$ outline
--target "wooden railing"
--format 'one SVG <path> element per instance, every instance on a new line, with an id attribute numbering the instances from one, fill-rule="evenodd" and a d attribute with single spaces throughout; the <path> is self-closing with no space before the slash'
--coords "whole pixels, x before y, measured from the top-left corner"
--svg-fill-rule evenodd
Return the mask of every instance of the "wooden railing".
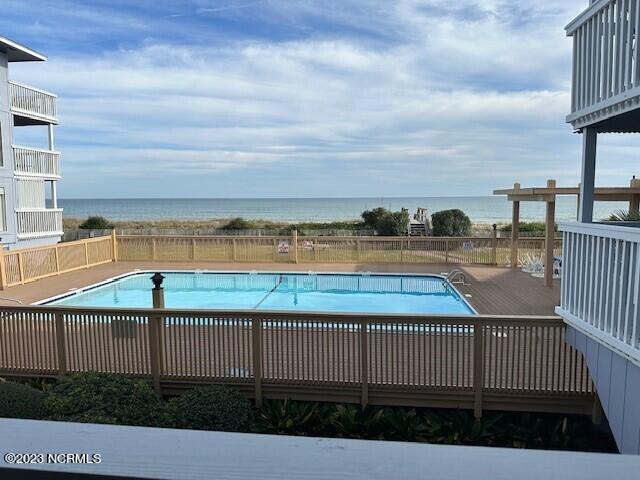
<path id="1" fill-rule="evenodd" d="M 510 239 L 490 237 L 424 237 L 420 238 L 402 237 L 317 237 L 311 236 L 299 237 L 295 233 L 291 236 L 251 237 L 200 236 L 118 236 L 118 259 L 125 261 L 236 262 L 334 263 L 352 263 L 359 262 L 382 263 L 426 263 L 435 264 L 508 265 L 510 261 Z M 537 238 L 520 239 L 519 256 L 521 264 L 529 255 L 543 255 L 545 239 Z M 561 254 L 562 241 L 557 239 L 557 253 Z"/>
<path id="2" fill-rule="evenodd" d="M 46 236 L 63 235 L 62 209 L 32 209 L 22 208 L 16 211 L 17 223 L 17 236 L 22 239 L 31 238 L 36 238 Z"/>
<path id="3" fill-rule="evenodd" d="M 49 178 L 60 178 L 60 173 L 59 160 L 60 154 L 57 152 L 46 150 L 17 146 L 13 146 L 14 158 L 14 165 L 15 173 L 19 175 L 31 175 Z"/>
<path id="4" fill-rule="evenodd" d="M 564 233 L 564 243 L 563 279 L 561 293 L 561 304 L 557 311 L 569 324 L 625 355 L 640 361 L 640 228 L 595 224 L 565 224 L 560 226 Z"/>
<path id="5" fill-rule="evenodd" d="M 22 114 L 49 122 L 57 123 L 56 95 L 36 88 L 15 82 L 9 81 L 9 92 L 11 105 L 11 109 L 16 113 Z"/>
<path id="6" fill-rule="evenodd" d="M 114 261 L 114 236 L 96 238 L 63 243 L 42 247 L 4 252 L 0 254 L 0 289 L 23 284 L 51 276 Z"/>
<path id="7" fill-rule="evenodd" d="M 640 63 L 637 56 L 636 45 L 640 28 L 640 11 L 639 0 L 600 0 L 593 3 L 566 27 L 567 35 L 573 36 L 573 61 L 572 114 L 567 118 L 577 129 L 606 117 L 613 113 L 620 114 L 625 108 L 637 108 L 638 98 L 640 94 Z"/>
<path id="8" fill-rule="evenodd" d="M 31 306 L 27 307 L 0 307 L 0 374 L 24 376 L 63 375 L 70 372 L 98 371 L 149 378 L 158 390 L 170 394 L 197 384 L 218 383 L 230 384 L 254 396 L 258 403 L 264 398 L 284 398 L 351 402 L 364 404 L 473 408 L 479 417 L 483 409 L 524 410 L 589 413 L 593 400 L 593 388 L 582 356 L 564 341 L 564 323 L 557 317 L 369 315 L 364 314 L 128 309 Z"/>

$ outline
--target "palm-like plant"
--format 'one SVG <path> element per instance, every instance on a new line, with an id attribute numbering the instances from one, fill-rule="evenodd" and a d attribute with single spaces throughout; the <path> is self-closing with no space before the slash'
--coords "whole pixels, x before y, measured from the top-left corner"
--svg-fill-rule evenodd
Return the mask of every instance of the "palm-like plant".
<path id="1" fill-rule="evenodd" d="M 609 221 L 620 222 L 631 222 L 640 221 L 640 212 L 633 212 L 625 210 L 618 210 L 611 214 L 608 219 Z"/>

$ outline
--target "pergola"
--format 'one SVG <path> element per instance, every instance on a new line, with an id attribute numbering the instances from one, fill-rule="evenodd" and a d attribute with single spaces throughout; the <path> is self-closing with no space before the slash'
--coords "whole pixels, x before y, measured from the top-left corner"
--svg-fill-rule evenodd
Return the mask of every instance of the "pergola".
<path id="1" fill-rule="evenodd" d="M 533 201 L 546 202 L 545 235 L 545 258 L 544 281 L 546 286 L 551 287 L 553 280 L 553 270 L 552 266 L 554 260 L 553 251 L 555 232 L 555 204 L 557 195 L 571 195 L 580 196 L 580 187 L 556 187 L 556 180 L 547 180 L 547 187 L 521 188 L 520 183 L 515 183 L 512 189 L 493 190 L 494 195 L 506 195 L 508 200 L 512 202 L 511 267 L 518 267 L 518 249 L 520 214 L 520 202 Z M 629 187 L 598 187 L 594 189 L 593 200 L 598 201 L 621 201 L 628 202 L 630 212 L 640 212 L 640 180 L 634 176 Z"/>

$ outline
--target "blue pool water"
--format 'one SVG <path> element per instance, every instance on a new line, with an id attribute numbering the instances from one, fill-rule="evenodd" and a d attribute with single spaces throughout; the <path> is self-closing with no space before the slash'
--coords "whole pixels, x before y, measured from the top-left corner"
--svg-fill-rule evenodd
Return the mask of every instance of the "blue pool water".
<path id="1" fill-rule="evenodd" d="M 164 273 L 165 308 L 276 310 L 375 313 L 418 313 L 468 315 L 475 313 L 447 281 L 437 276 L 337 274 L 241 273 L 188 272 L 184 273 Z M 76 292 L 48 303 L 71 306 L 146 308 L 152 307 L 150 273 L 140 273 L 124 277 L 99 286 Z"/>

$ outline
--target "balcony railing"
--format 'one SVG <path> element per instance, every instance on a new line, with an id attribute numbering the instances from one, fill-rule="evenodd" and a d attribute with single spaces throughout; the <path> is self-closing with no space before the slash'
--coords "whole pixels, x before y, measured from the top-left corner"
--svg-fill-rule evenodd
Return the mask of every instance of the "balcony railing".
<path id="1" fill-rule="evenodd" d="M 14 169 L 16 174 L 22 175 L 37 176 L 49 178 L 60 178 L 60 173 L 59 161 L 60 153 L 47 150 L 37 149 L 13 145 L 14 157 Z"/>
<path id="2" fill-rule="evenodd" d="M 62 220 L 62 209 L 21 209 L 16 212 L 17 218 L 17 225 L 18 237 L 21 239 L 35 238 L 62 235 L 63 233 Z"/>
<path id="3" fill-rule="evenodd" d="M 567 119 L 576 129 L 638 107 L 640 103 L 640 65 L 637 48 L 637 32 L 640 32 L 640 0 L 597 0 L 566 27 L 567 35 L 573 36 L 573 61 L 572 112 Z"/>
<path id="4" fill-rule="evenodd" d="M 595 224 L 565 224 L 560 226 L 564 233 L 563 275 L 561 297 L 561 304 L 557 311 L 570 325 L 627 356 L 640 360 L 640 229 L 609 225 Z"/>
<path id="5" fill-rule="evenodd" d="M 34 119 L 52 123 L 57 123 L 56 95 L 42 90 L 15 82 L 9 81 L 9 90 L 11 102 L 11 109 L 14 114 L 22 115 Z"/>

